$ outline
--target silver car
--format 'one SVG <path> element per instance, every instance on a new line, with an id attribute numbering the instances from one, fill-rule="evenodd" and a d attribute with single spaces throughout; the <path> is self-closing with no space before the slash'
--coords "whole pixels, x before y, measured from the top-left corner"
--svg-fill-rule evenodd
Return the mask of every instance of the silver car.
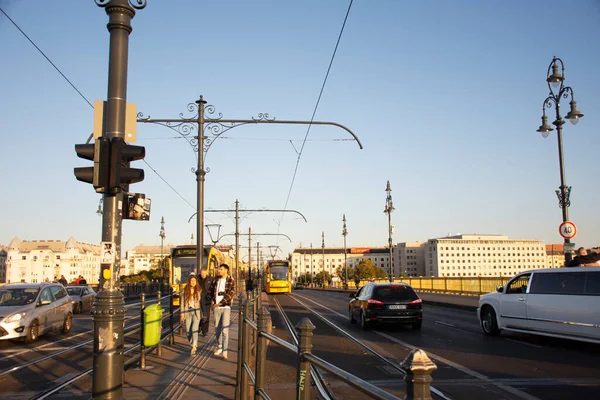
<path id="1" fill-rule="evenodd" d="M 96 295 L 96 293 L 91 287 L 87 286 L 67 286 L 66 289 L 68 293 L 71 297 L 73 302 L 73 313 L 76 314 L 89 310 L 93 307 L 94 300 Z"/>
<path id="2" fill-rule="evenodd" d="M 0 339 L 15 339 L 24 338 L 26 342 L 33 342 L 41 335 L 50 332 L 56 332 L 69 333 L 72 327 L 72 300 L 61 283 L 43 283 L 31 284 L 21 283 L 19 284 L 8 284 L 0 287 Z"/>

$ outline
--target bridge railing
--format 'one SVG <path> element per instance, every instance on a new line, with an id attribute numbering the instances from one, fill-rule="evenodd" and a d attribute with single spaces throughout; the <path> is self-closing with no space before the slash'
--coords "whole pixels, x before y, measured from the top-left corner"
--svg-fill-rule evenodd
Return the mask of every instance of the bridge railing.
<path id="1" fill-rule="evenodd" d="M 390 400 L 399 398 L 326 361 L 312 353 L 312 338 L 315 327 L 308 318 L 303 318 L 296 327 L 299 333 L 299 342 L 298 346 L 288 342 L 268 332 L 270 317 L 270 313 L 266 307 L 261 307 L 255 312 L 257 304 L 260 304 L 260 293 L 253 292 L 247 300 L 243 294 L 239 298 L 239 320 L 238 362 L 236 396 L 236 400 L 259 399 L 270 399 L 265 387 L 265 371 L 267 344 L 272 342 L 295 354 L 297 359 L 296 394 L 295 399 L 300 400 L 308 400 L 312 398 L 310 369 L 312 365 L 320 368 L 335 376 L 344 382 L 360 391 L 368 397 L 374 399 Z M 432 379 L 431 374 L 437 367 L 427 356 L 423 350 L 416 349 L 400 364 L 405 373 L 406 395 L 405 400 L 422 400 L 431 399 L 430 388 Z"/>
<path id="2" fill-rule="evenodd" d="M 408 277 L 404 278 L 394 278 L 393 282 L 406 282 L 416 290 L 435 293 L 454 294 L 478 296 L 484 294 L 496 291 L 497 286 L 504 285 L 511 277 Z M 348 282 L 347 289 L 355 289 L 359 288 L 369 281 L 363 280 L 357 284 L 354 282 Z M 331 287 L 340 289 L 344 288 L 343 282 L 333 282 Z M 375 282 L 387 282 L 387 279 L 376 279 Z"/>

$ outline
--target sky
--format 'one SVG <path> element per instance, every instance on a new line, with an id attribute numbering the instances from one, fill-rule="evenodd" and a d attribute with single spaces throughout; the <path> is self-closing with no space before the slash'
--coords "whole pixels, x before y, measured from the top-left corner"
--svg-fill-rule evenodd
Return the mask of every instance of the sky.
<path id="1" fill-rule="evenodd" d="M 571 86 L 583 117 L 578 125 L 564 124 L 563 141 L 566 183 L 572 187 L 569 217 L 577 226 L 576 246 L 600 246 L 600 216 L 598 205 L 600 75 L 600 0 L 461 1 L 353 0 L 326 82 L 326 75 L 350 4 L 350 0 L 254 1 L 151 0 L 133 19 L 129 45 L 127 100 L 147 117 L 173 119 L 196 116 L 187 107 L 201 96 L 224 118 L 249 119 L 263 113 L 280 120 L 332 121 L 352 129 L 365 148 L 361 150 L 349 133 L 336 127 L 277 125 L 240 126 L 221 135 L 206 153 L 205 209 L 233 210 L 238 199 L 240 209 L 295 210 L 306 217 L 307 223 L 297 213 L 264 212 L 240 213 L 241 245 L 248 246 L 247 232 L 277 234 L 252 237 L 252 246 L 279 246 L 281 258 L 298 246 L 321 248 L 323 232 L 326 247 L 343 247 L 342 217 L 347 219 L 347 247 L 382 247 L 387 245 L 386 182 L 390 182 L 394 207 L 392 218 L 394 243 L 420 241 L 462 233 L 501 234 L 513 239 L 536 239 L 548 244 L 562 242 L 558 229 L 562 219 L 555 190 L 561 185 L 556 130 L 545 139 L 538 133 L 544 100 L 549 93 L 545 75 L 554 55 L 565 64 L 565 85 Z M 72 168 L 92 165 L 76 156 L 73 145 L 85 143 L 93 128 L 93 102 L 107 97 L 109 41 L 106 12 L 91 0 L 0 0 L 0 7 L 76 87 L 80 95 L 9 20 L 0 12 L 0 121 L 2 182 L 0 244 L 8 245 L 15 236 L 22 240 L 69 240 L 100 244 L 102 220 L 96 213 L 100 198 L 91 185 L 76 180 Z M 180 134 L 164 127 L 138 123 L 136 144 L 146 147 L 146 159 L 132 165 L 145 170 L 145 181 L 131 185 L 130 192 L 143 193 L 152 200 L 150 221 L 123 221 L 123 251 L 139 245 L 160 245 L 160 220 L 165 217 L 166 244 L 186 244 L 195 230 L 196 179 L 197 154 Z M 205 223 L 221 225 L 221 244 L 234 244 L 234 213 L 206 212 Z M 561 100 L 561 115 L 568 113 L 570 98 Z M 546 110 L 551 123 L 555 117 L 555 108 Z"/>

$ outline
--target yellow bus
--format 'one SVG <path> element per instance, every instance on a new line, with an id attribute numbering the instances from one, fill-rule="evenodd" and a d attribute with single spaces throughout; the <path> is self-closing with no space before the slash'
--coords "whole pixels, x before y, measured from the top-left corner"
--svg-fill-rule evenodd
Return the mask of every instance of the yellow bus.
<path id="1" fill-rule="evenodd" d="M 173 289 L 173 301 L 175 306 L 179 306 L 179 298 L 180 292 L 183 288 L 187 279 L 191 272 L 199 274 L 199 270 L 196 259 L 196 245 L 181 245 L 172 248 L 170 254 L 170 259 L 168 260 L 170 281 L 171 286 Z M 202 265 L 207 268 L 207 272 L 209 276 L 216 276 L 218 264 L 225 263 L 231 265 L 231 258 L 213 246 L 204 246 Z"/>
<path id="2" fill-rule="evenodd" d="M 291 263 L 287 260 L 268 260 L 265 266 L 264 273 L 264 287 L 266 293 L 291 293 L 292 288 L 291 277 Z"/>

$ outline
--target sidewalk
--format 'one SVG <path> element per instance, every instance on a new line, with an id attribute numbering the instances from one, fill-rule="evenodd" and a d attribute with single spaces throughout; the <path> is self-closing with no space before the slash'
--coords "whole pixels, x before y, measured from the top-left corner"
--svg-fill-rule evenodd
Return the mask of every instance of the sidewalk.
<path id="1" fill-rule="evenodd" d="M 169 345 L 168 338 L 163 340 L 162 357 L 158 357 L 155 349 L 146 358 L 146 369 L 130 368 L 125 372 L 123 398 L 128 400 L 179 399 L 233 399 L 235 395 L 237 354 L 238 350 L 238 315 L 237 307 L 233 306 L 231 316 L 231 325 L 229 331 L 229 344 L 227 360 L 213 354 L 215 348 L 214 325 L 211 324 L 208 337 L 200 336 L 197 355 L 190 357 L 190 347 L 184 335 L 175 334 L 175 341 L 174 345 Z"/>

